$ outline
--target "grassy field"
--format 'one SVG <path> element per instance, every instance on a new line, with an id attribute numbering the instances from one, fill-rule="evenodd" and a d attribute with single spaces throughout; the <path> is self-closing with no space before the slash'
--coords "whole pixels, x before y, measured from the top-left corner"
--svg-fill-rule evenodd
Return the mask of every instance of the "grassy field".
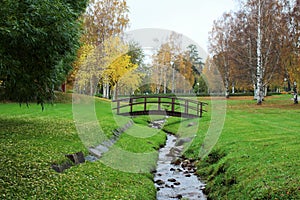
<path id="1" fill-rule="evenodd" d="M 241 97 L 237 98 L 231 98 L 228 103 L 225 125 L 218 142 L 209 156 L 198 164 L 198 173 L 206 180 L 207 184 L 206 192 L 209 192 L 209 199 L 300 199 L 300 126 L 300 105 L 293 105 L 290 94 L 281 96 L 268 97 L 262 106 L 257 106 L 254 101 L 250 98 Z M 186 156 L 192 156 L 189 152 L 197 151 L 198 148 L 191 147 L 190 151 L 186 153 Z M 207 122 L 203 121 L 203 125 L 207 127 Z M 201 139 L 201 134 L 199 134 L 199 142 Z"/>
<path id="2" fill-rule="evenodd" d="M 88 153 L 77 133 L 72 114 L 72 105 L 67 97 L 63 102 L 46 106 L 43 112 L 40 106 L 32 104 L 28 107 L 12 103 L 0 103 L 0 199 L 123 199 L 142 199 L 148 200 L 155 199 L 156 190 L 152 181 L 153 177 L 150 172 L 138 173 L 131 173 L 113 169 L 102 162 L 88 162 L 71 168 L 60 174 L 51 169 L 52 163 L 61 163 L 65 161 L 65 154 L 81 151 Z M 262 106 L 256 106 L 254 101 L 245 97 L 234 97 L 227 101 L 227 111 L 225 125 L 218 142 L 208 157 L 198 162 L 198 172 L 207 184 L 206 189 L 210 199 L 300 199 L 300 137 L 299 133 L 300 125 L 300 106 L 292 104 L 288 95 L 268 97 Z M 155 131 L 147 127 L 148 121 L 159 118 L 145 116 L 134 119 L 135 125 L 126 131 L 120 138 L 115 146 L 132 153 L 153 153 L 165 142 L 166 134 L 160 131 Z M 210 111 L 199 121 L 200 127 L 188 125 L 192 123 L 198 123 L 198 119 L 181 121 L 177 118 L 169 118 L 164 130 L 175 133 L 183 137 L 197 133 L 195 138 L 185 153 L 185 157 L 197 158 L 202 141 L 209 126 L 210 118 Z M 96 105 L 97 117 L 107 137 L 112 136 L 112 130 L 127 122 L 128 118 L 113 118 L 110 102 L 97 100 Z M 146 165 L 154 165 L 152 161 Z M 208 102 L 208 99 L 200 99 Z"/>
<path id="3" fill-rule="evenodd" d="M 73 120 L 72 111 L 72 104 L 68 103 L 60 103 L 46 106 L 44 111 L 37 105 L 32 104 L 28 107 L 12 103 L 0 104 L 0 164 L 1 168 L 0 173 L 0 199 L 155 199 L 156 190 L 153 184 L 151 173 L 130 173 L 112 169 L 102 162 L 89 162 L 70 168 L 60 174 L 51 169 L 51 165 L 55 163 L 58 164 L 66 161 L 65 154 L 75 153 L 82 150 L 87 155 L 87 150 L 78 136 Z M 164 143 L 165 139 L 165 134 L 161 132 L 152 135 L 152 129 L 145 127 L 142 129 L 146 134 L 154 136 L 143 139 L 137 138 L 133 138 L 129 130 L 129 134 L 124 134 L 116 144 L 121 147 L 126 146 L 126 151 L 139 152 L 152 152 Z M 118 127 L 112 116 L 110 102 L 102 101 L 97 101 L 96 105 L 97 111 L 101 125 L 110 136 L 113 129 Z M 132 145 L 125 146 L 130 141 Z M 136 125 L 131 129 L 137 129 Z M 100 118 L 103 114 L 104 118 Z"/>

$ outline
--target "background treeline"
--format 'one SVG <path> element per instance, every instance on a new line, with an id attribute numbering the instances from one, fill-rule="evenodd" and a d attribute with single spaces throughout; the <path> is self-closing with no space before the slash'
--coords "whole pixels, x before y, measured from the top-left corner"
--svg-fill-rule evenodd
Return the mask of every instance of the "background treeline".
<path id="1" fill-rule="evenodd" d="M 300 1 L 288 0 L 245 0 L 240 2 L 240 7 L 237 11 L 224 13 L 222 17 L 215 21 L 212 31 L 210 32 L 209 47 L 211 58 L 222 75 L 227 93 L 237 91 L 256 91 L 257 96 L 261 91 L 262 99 L 268 90 L 277 91 L 284 89 L 287 91 L 292 91 L 295 82 L 300 82 L 299 46 L 300 22 Z"/>

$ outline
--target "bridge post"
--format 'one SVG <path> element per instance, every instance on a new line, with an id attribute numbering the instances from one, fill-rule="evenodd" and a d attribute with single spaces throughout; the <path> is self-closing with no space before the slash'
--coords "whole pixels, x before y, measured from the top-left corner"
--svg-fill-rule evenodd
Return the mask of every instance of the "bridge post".
<path id="1" fill-rule="evenodd" d="M 176 111 L 175 110 L 175 98 L 172 98 L 172 112 Z"/>
<path id="2" fill-rule="evenodd" d="M 200 101 L 200 117 L 202 117 L 202 111 L 203 113 L 202 107 L 202 103 Z"/>
<path id="3" fill-rule="evenodd" d="M 185 100 L 185 113 L 188 114 L 188 102 L 189 104 L 188 100 Z"/>
<path id="4" fill-rule="evenodd" d="M 161 97 L 158 97 L 158 110 L 161 110 Z"/>
<path id="5" fill-rule="evenodd" d="M 146 112 L 147 106 L 147 97 L 144 97 L 144 112 Z"/>
<path id="6" fill-rule="evenodd" d="M 133 107 L 133 99 L 131 97 L 129 102 L 131 103 L 129 103 L 130 107 L 130 112 L 131 114 L 133 110 L 132 105 Z"/>

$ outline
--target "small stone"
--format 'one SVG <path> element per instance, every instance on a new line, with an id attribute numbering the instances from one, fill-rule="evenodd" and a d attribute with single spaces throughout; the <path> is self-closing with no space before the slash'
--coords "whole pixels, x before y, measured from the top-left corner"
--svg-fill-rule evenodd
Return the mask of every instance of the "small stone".
<path id="1" fill-rule="evenodd" d="M 195 125 L 197 123 L 194 122 L 192 122 L 188 124 L 187 127 L 190 127 Z"/>
<path id="2" fill-rule="evenodd" d="M 179 194 L 174 198 L 181 199 L 182 199 L 183 196 L 180 194 Z"/>
<path id="3" fill-rule="evenodd" d="M 186 168 L 190 163 L 190 161 L 188 160 L 184 160 L 181 165 L 182 168 Z"/>
<path id="4" fill-rule="evenodd" d="M 191 175 L 190 174 L 186 174 L 185 177 L 191 177 Z"/>
<path id="5" fill-rule="evenodd" d="M 176 171 L 178 172 L 182 172 L 182 169 L 181 168 L 177 168 Z"/>
<path id="6" fill-rule="evenodd" d="M 180 185 L 180 181 L 179 183 L 178 181 L 173 184 L 175 185 Z"/>
<path id="7" fill-rule="evenodd" d="M 84 163 L 85 162 L 85 158 L 83 152 L 76 152 L 78 153 L 70 154 L 65 155 L 66 157 L 70 159 L 73 163 L 77 165 L 78 164 Z"/>
<path id="8" fill-rule="evenodd" d="M 175 171 L 175 169 L 173 168 L 171 168 L 170 171 Z"/>
<path id="9" fill-rule="evenodd" d="M 159 179 L 160 180 L 156 180 L 155 183 L 158 185 L 162 185 L 166 183 L 164 181 Z"/>
<path id="10" fill-rule="evenodd" d="M 180 159 L 176 159 L 172 161 L 171 164 L 176 165 L 180 165 L 181 161 Z"/>
<path id="11" fill-rule="evenodd" d="M 169 182 L 176 182 L 176 179 L 172 178 L 168 179 Z"/>
<path id="12" fill-rule="evenodd" d="M 178 146 L 182 146 L 184 144 L 192 141 L 192 138 L 182 138 L 178 140 L 175 145 Z"/>

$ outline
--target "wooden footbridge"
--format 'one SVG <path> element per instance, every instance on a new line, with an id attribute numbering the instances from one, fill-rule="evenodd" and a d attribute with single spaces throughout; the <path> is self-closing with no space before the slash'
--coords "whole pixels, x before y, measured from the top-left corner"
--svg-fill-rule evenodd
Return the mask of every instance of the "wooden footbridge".
<path id="1" fill-rule="evenodd" d="M 116 102 L 117 106 L 112 109 L 116 110 L 118 115 L 128 116 L 149 115 L 160 115 L 180 117 L 187 118 L 197 118 L 202 117 L 203 112 L 207 112 L 203 108 L 204 105 L 208 105 L 206 103 L 194 100 L 183 98 L 172 97 L 164 96 L 141 96 L 137 97 L 133 97 L 115 100 L 112 102 Z"/>

